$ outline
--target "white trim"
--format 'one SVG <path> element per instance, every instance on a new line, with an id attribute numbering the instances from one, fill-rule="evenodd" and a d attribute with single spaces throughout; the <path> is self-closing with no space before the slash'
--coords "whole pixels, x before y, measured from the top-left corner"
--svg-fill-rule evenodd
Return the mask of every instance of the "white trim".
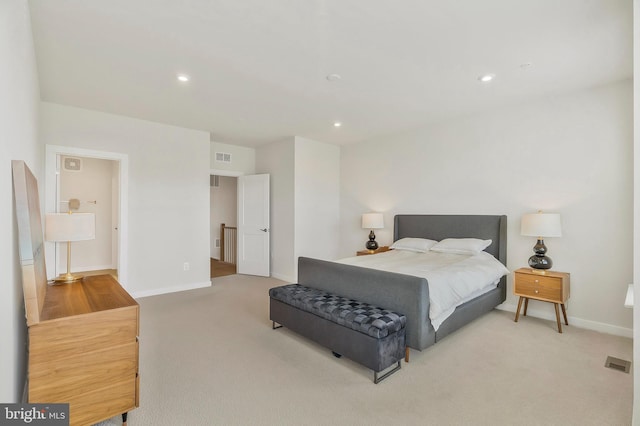
<path id="1" fill-rule="evenodd" d="M 57 181 L 56 176 L 58 155 L 68 155 L 109 160 L 119 161 L 120 165 L 119 170 L 120 176 L 119 181 L 120 185 L 119 192 L 119 221 L 118 256 L 118 280 L 122 286 L 126 289 L 128 280 L 128 162 L 129 158 L 128 154 L 110 152 L 46 144 L 45 149 L 45 211 L 53 212 L 57 211 L 56 207 Z M 51 248 L 53 243 L 47 243 Z M 50 248 L 49 252 L 55 252 Z"/>
<path id="2" fill-rule="evenodd" d="M 628 287 L 625 299 L 624 306 L 624 307 L 629 308 L 633 308 L 634 304 L 634 289 L 633 284 L 629 284 Z"/>
<path id="3" fill-rule="evenodd" d="M 213 282 L 209 281 L 207 282 L 197 283 L 182 285 L 181 286 L 167 287 L 156 289 L 140 291 L 131 293 L 131 296 L 136 299 L 141 298 L 165 294 L 197 289 L 202 288 L 211 287 Z"/>
<path id="4" fill-rule="evenodd" d="M 96 265 L 92 266 L 89 266 L 76 268 L 72 268 L 72 273 L 81 272 L 94 271 L 98 271 L 116 269 L 109 265 Z M 66 271 L 63 272 L 66 273 Z"/>
<path id="5" fill-rule="evenodd" d="M 579 318 L 568 316 L 569 327 L 573 326 L 581 328 L 629 338 L 633 338 L 633 330 L 628 328 L 613 325 L 594 321 L 586 320 Z M 555 331 L 555 324 L 556 318 L 551 303 L 544 303 L 549 305 L 550 310 L 528 309 L 527 312 L 527 316 L 553 321 L 554 323 L 553 328 Z M 507 304 L 501 304 L 495 309 L 511 312 L 515 315 L 517 309 L 517 305 Z M 519 321 L 523 321 L 523 317 L 521 314 Z"/>
<path id="6" fill-rule="evenodd" d="M 296 277 L 292 277 L 276 273 L 271 273 L 271 277 L 289 283 L 295 283 L 298 281 L 294 278 Z"/>
<path id="7" fill-rule="evenodd" d="M 245 174 L 244 172 L 240 171 L 227 170 L 217 169 L 210 169 L 210 175 L 226 176 L 231 177 L 235 177 L 244 176 Z"/>

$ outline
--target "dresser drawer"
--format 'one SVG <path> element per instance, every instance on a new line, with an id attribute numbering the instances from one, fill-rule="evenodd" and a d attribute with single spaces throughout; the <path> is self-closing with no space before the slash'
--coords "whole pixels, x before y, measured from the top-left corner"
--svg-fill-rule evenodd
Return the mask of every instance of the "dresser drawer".
<path id="1" fill-rule="evenodd" d="M 125 344 L 135 342 L 138 334 L 138 306 L 100 312 L 90 315 L 82 315 L 56 320 L 42 322 L 29 328 L 30 350 L 31 361 L 37 363 L 44 362 L 52 358 L 65 358 L 78 353 L 109 348 L 115 345 Z"/>
<path id="2" fill-rule="evenodd" d="M 70 405 L 70 426 L 84 426 L 94 424 L 99 421 L 105 420 L 110 418 L 117 414 L 121 414 L 132 410 L 137 407 L 136 398 L 134 393 L 137 386 L 137 378 L 130 378 L 125 380 L 109 385 L 81 395 L 76 394 L 67 400 Z"/>
<path id="3" fill-rule="evenodd" d="M 134 342 L 95 351 L 87 350 L 70 356 L 60 357 L 53 357 L 41 362 L 34 362 L 30 358 L 29 367 L 30 380 L 29 387 L 29 402 L 68 402 L 75 398 L 77 400 L 83 400 L 88 393 L 126 381 L 135 381 L 138 368 L 138 342 Z M 132 392 L 129 398 L 134 399 L 136 395 Z"/>

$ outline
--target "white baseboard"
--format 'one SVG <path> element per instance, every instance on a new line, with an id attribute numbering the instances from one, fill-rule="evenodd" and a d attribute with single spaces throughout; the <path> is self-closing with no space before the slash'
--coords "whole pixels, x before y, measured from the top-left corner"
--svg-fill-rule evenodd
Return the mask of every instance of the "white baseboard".
<path id="1" fill-rule="evenodd" d="M 72 268 L 72 273 L 77 272 L 96 271 L 105 270 L 116 269 L 111 265 L 99 265 L 95 266 L 89 266 L 74 268 Z M 65 270 L 61 272 L 62 274 L 66 273 L 66 267 Z"/>
<path id="2" fill-rule="evenodd" d="M 632 329 L 594 321 L 579 318 L 568 315 L 567 318 L 570 325 L 582 328 L 605 333 L 629 338 L 633 338 L 633 331 Z M 555 312 L 553 309 L 545 311 L 533 308 L 532 310 L 530 305 L 526 315 L 542 319 L 556 321 Z M 503 303 L 497 307 L 497 309 L 511 312 L 515 315 L 517 309 L 517 305 Z"/>
<path id="3" fill-rule="evenodd" d="M 288 283 L 295 283 L 297 280 L 293 277 L 288 276 L 276 273 L 272 273 L 271 276 L 272 277 Z"/>
<path id="4" fill-rule="evenodd" d="M 131 296 L 136 299 L 141 298 L 158 295 L 178 292 L 196 289 L 203 288 L 211 286 L 211 281 L 200 283 L 196 283 L 188 284 L 177 286 L 148 290 L 134 292 L 130 292 Z"/>
<path id="5" fill-rule="evenodd" d="M 98 271 L 116 269 L 111 265 L 100 265 L 96 266 L 74 267 L 70 269 L 72 274 L 85 272 L 90 271 Z M 65 267 L 53 272 L 57 272 L 56 274 L 48 273 L 48 279 L 51 280 L 58 276 L 66 274 L 67 270 L 65 265 Z"/>

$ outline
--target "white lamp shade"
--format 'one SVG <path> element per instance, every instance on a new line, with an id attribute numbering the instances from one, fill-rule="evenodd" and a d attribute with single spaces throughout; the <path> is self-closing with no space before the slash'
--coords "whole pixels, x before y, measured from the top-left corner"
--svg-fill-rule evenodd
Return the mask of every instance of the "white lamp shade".
<path id="1" fill-rule="evenodd" d="M 95 239 L 95 214 L 91 213 L 52 213 L 46 214 L 45 223 L 45 239 L 48 241 L 78 241 Z"/>
<path id="2" fill-rule="evenodd" d="M 383 213 L 367 213 L 362 215 L 362 228 L 371 229 L 380 229 L 384 228 Z"/>
<path id="3" fill-rule="evenodd" d="M 561 229 L 561 219 L 559 214 L 551 213 L 534 213 L 532 214 L 526 214 L 522 217 L 521 224 L 521 235 L 527 236 L 544 237 L 561 237 L 562 234 Z"/>

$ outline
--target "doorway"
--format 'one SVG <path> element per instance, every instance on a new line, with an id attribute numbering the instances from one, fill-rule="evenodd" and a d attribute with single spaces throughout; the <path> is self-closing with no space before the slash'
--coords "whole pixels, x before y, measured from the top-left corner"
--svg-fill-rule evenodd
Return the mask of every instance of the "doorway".
<path id="1" fill-rule="evenodd" d="M 128 155 L 106 152 L 69 147 L 46 145 L 45 184 L 45 204 L 47 212 L 67 212 L 69 199 L 76 199 L 80 201 L 79 211 L 96 213 L 96 240 L 72 243 L 72 270 L 81 271 L 85 274 L 90 273 L 114 273 L 122 286 L 126 289 L 127 277 L 127 254 L 128 242 L 127 238 L 128 180 Z M 46 253 L 49 279 L 58 274 L 66 263 L 66 247 L 56 247 L 55 243 L 47 242 Z M 81 248 L 81 243 L 89 243 Z"/>
<path id="2" fill-rule="evenodd" d="M 237 225 L 237 177 L 218 175 L 210 175 L 210 257 L 211 271 L 210 278 L 214 278 L 236 274 L 237 245 L 236 240 L 237 236 L 235 232 Z"/>
<path id="3" fill-rule="evenodd" d="M 73 211 L 79 213 L 93 213 L 95 217 L 95 239 L 72 243 L 72 267 L 74 272 L 81 272 L 86 275 L 110 274 L 117 279 L 118 227 L 118 190 L 119 163 L 114 160 L 64 155 L 58 155 L 58 175 L 57 212 Z M 56 255 L 55 274 L 58 275 L 66 270 L 67 254 L 63 243 L 62 247 L 58 244 L 56 248 Z"/>

